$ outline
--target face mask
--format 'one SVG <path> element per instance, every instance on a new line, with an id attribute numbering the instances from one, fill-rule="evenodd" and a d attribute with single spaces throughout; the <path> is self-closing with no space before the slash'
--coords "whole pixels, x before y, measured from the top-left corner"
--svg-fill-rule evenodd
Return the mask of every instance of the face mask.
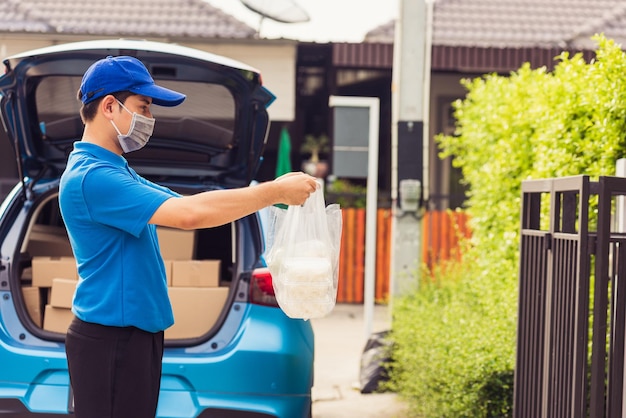
<path id="1" fill-rule="evenodd" d="M 127 134 L 122 134 L 112 120 L 110 120 L 118 134 L 118 140 L 122 148 L 125 153 L 133 152 L 142 148 L 147 144 L 149 139 L 153 132 L 155 121 L 155 119 L 146 117 L 135 112 L 131 112 L 119 101 L 117 102 L 128 112 L 132 114 L 131 124 Z"/>

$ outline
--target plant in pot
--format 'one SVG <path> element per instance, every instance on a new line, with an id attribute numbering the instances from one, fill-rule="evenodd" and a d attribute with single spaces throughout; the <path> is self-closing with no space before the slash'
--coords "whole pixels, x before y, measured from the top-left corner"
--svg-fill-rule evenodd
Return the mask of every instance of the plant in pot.
<path id="1" fill-rule="evenodd" d="M 320 159 L 320 155 L 329 152 L 329 139 L 327 135 L 323 134 L 319 136 L 306 135 L 300 149 L 302 154 L 309 156 L 309 158 L 303 162 L 302 167 L 303 171 L 315 177 L 322 178 L 328 174 L 328 162 Z"/>

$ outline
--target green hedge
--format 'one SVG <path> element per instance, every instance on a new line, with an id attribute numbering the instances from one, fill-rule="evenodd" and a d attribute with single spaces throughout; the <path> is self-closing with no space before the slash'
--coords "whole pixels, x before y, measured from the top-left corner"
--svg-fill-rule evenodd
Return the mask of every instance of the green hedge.
<path id="1" fill-rule="evenodd" d="M 528 64 L 506 77 L 493 74 L 463 82 L 468 92 L 465 98 L 455 102 L 456 133 L 452 136 L 437 136 L 444 157 L 453 156 L 453 164 L 461 169 L 469 190 L 467 205 L 473 234 L 462 263 L 452 262 L 431 275 L 422 272 L 420 289 L 415 293 L 392 300 L 394 322 L 391 335 L 394 347 L 390 386 L 408 401 L 415 417 L 499 417 L 511 415 L 517 312 L 517 280 L 521 186 L 523 180 L 585 174 L 595 177 L 614 174 L 616 160 L 626 155 L 626 56 L 620 46 L 602 36 L 594 36 L 597 46 L 595 59 L 589 64 L 579 55 L 562 54 L 554 71 L 548 72 L 543 68 L 532 70 Z"/>
<path id="2" fill-rule="evenodd" d="M 509 263 L 503 263 L 495 272 L 478 271 L 479 263 L 466 258 L 464 262 L 452 262 L 433 275 L 425 272 L 418 293 L 393 300 L 393 324 L 391 336 L 394 343 L 391 389 L 398 392 L 408 400 L 413 416 L 426 417 L 498 417 L 510 415 L 512 408 L 513 370 L 514 365 L 516 292 L 511 290 L 515 285 L 515 271 Z"/>

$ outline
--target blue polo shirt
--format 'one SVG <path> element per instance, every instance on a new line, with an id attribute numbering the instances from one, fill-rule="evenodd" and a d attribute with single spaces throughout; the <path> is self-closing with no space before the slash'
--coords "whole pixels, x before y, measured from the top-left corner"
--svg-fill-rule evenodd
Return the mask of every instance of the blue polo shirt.
<path id="1" fill-rule="evenodd" d="M 59 200 L 61 211 L 77 263 L 79 278 L 73 301 L 72 312 L 81 320 L 102 325 L 122 327 L 133 326 L 149 332 L 163 331 L 174 323 L 173 314 L 168 295 L 164 264 L 160 252 L 155 225 L 148 224 L 149 220 L 160 205 L 170 198 L 181 195 L 141 178 L 129 165 L 125 158 L 92 143 L 76 142 L 68 160 L 67 167 L 61 178 Z"/>

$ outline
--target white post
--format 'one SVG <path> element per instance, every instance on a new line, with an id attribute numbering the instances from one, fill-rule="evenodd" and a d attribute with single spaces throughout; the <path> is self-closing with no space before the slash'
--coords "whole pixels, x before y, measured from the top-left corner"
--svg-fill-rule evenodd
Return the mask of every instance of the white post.
<path id="1" fill-rule="evenodd" d="M 423 92 L 423 119 L 424 123 L 423 130 L 423 171 L 424 175 L 422 183 L 424 200 L 427 202 L 430 190 L 430 162 L 430 101 L 431 97 L 430 93 L 431 81 L 432 53 L 433 20 L 434 10 L 434 4 L 436 0 L 426 0 L 426 8 L 424 54 L 424 69 Z"/>
<path id="2" fill-rule="evenodd" d="M 416 288 L 418 281 L 418 271 L 421 264 L 421 221 L 416 211 L 407 211 L 399 205 L 402 199 L 398 194 L 400 182 L 404 180 L 419 180 L 426 196 L 429 190 L 428 177 L 428 136 L 427 110 L 429 106 L 429 94 L 423 90 L 430 85 L 430 77 L 425 77 L 425 72 L 430 72 L 430 49 L 427 54 L 425 49 L 430 48 L 430 34 L 426 34 L 426 27 L 432 7 L 427 8 L 426 0 L 399 0 L 399 12 L 395 27 L 394 58 L 392 76 L 392 120 L 391 163 L 392 235 L 392 245 L 390 269 L 390 305 L 395 296 L 409 293 Z"/>
<path id="3" fill-rule="evenodd" d="M 373 323 L 373 315 L 375 302 L 376 244 L 378 197 L 378 170 L 379 148 L 379 98 L 367 97 L 331 96 L 329 102 L 330 107 L 342 106 L 347 107 L 362 107 L 369 108 L 368 166 L 367 170 L 366 215 L 365 257 L 364 276 L 364 315 L 365 335 L 366 341 L 372 333 Z"/>
<path id="4" fill-rule="evenodd" d="M 626 231 L 626 201 L 624 196 L 616 196 L 616 232 L 622 233 Z M 626 159 L 622 158 L 617 160 L 616 165 L 616 177 L 626 177 Z M 623 383 L 623 398 L 626 397 L 626 377 Z M 622 412 L 621 416 L 624 417 L 626 412 L 626 403 L 624 403 L 622 407 Z M 625 354 L 625 362 L 626 360 L 626 352 Z"/>
<path id="5" fill-rule="evenodd" d="M 370 103 L 368 169 L 366 212 L 366 233 L 364 295 L 364 314 L 365 336 L 366 341 L 372 333 L 373 323 L 373 315 L 375 303 L 376 253 L 377 218 L 378 202 L 378 188 L 379 124 L 379 98 L 374 98 Z"/>
<path id="6" fill-rule="evenodd" d="M 626 232 L 626 201 L 624 196 L 616 196 L 616 232 Z M 616 177 L 626 177 L 626 159 L 622 158 L 617 160 L 616 165 Z M 625 388 L 626 391 L 626 385 Z"/>

